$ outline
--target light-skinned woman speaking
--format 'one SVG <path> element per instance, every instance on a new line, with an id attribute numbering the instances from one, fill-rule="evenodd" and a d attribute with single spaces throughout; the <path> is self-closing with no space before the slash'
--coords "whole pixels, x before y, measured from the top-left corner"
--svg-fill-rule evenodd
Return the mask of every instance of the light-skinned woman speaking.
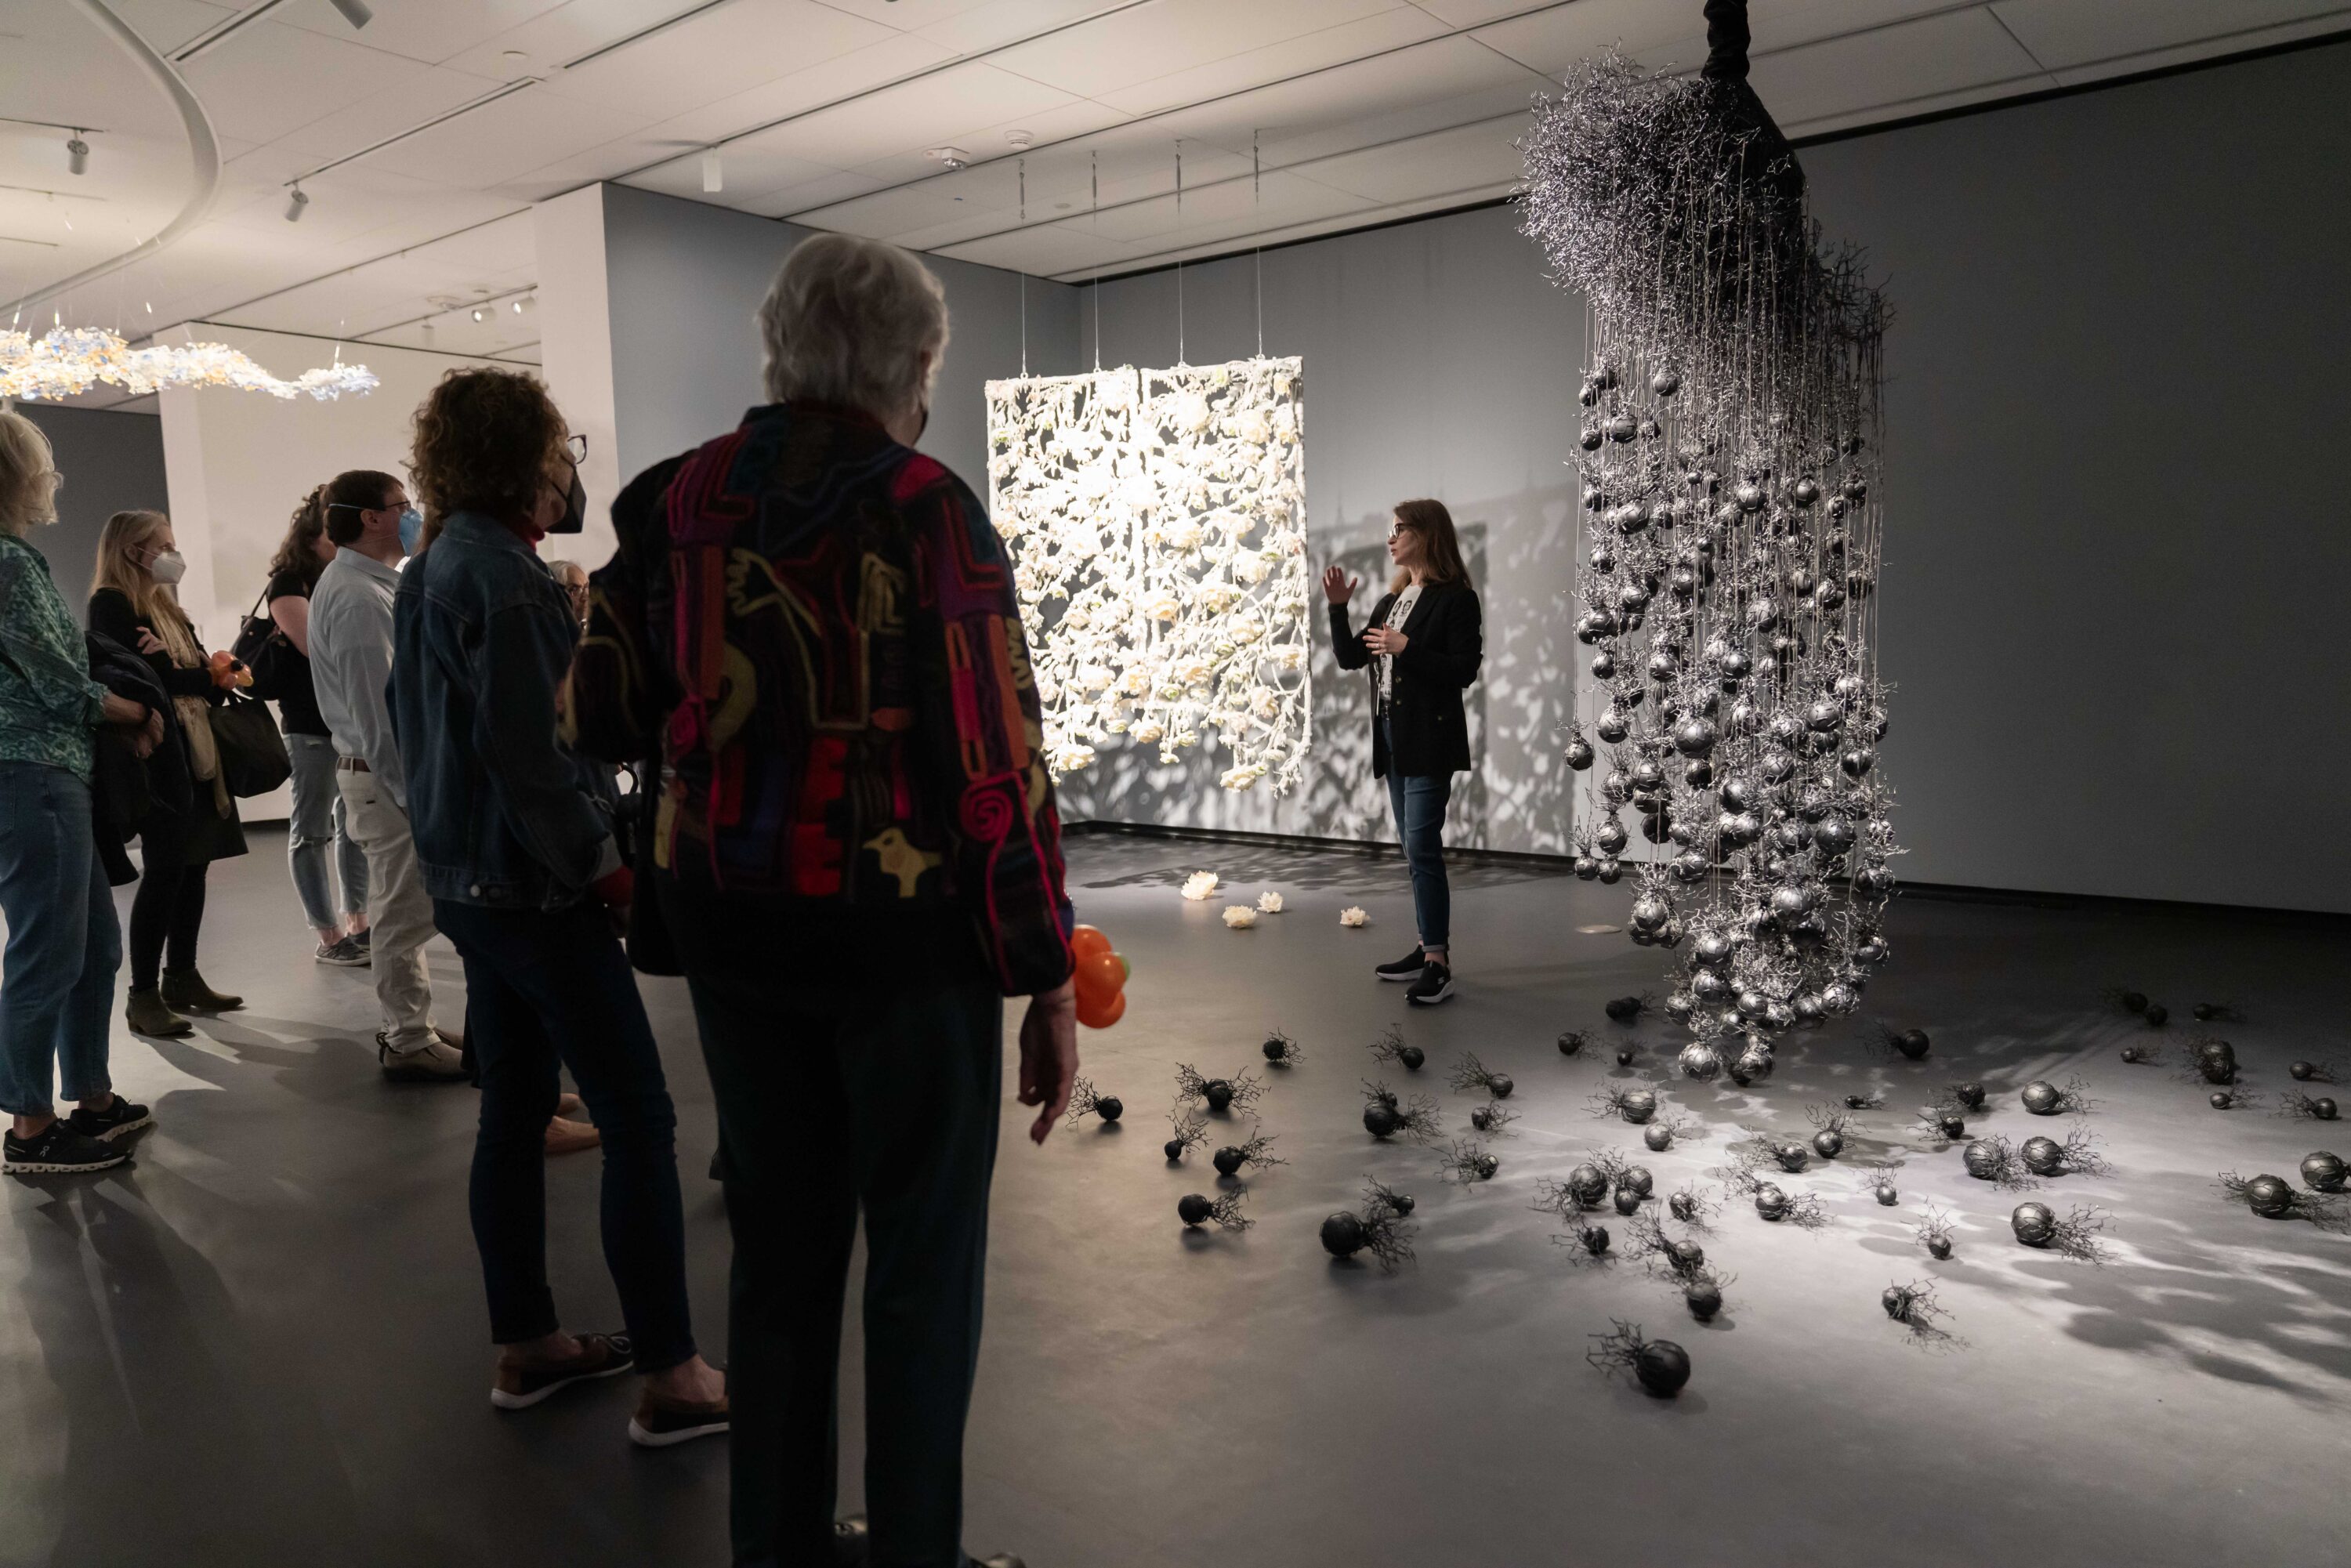
<path id="1" fill-rule="evenodd" d="M 1397 505 L 1386 545 L 1395 573 L 1361 633 L 1351 630 L 1347 606 L 1358 581 L 1332 564 L 1323 577 L 1335 654 L 1343 669 L 1369 669 L 1374 708 L 1374 775 L 1385 779 L 1409 873 L 1419 941 L 1411 954 L 1375 969 L 1380 979 L 1408 983 L 1407 1000 L 1423 1006 L 1442 1003 L 1454 993 L 1449 892 L 1443 861 L 1442 831 L 1454 774 L 1472 767 L 1461 694 L 1477 677 L 1482 656 L 1481 607 L 1467 574 L 1450 515 L 1440 501 L 1416 498 Z"/>

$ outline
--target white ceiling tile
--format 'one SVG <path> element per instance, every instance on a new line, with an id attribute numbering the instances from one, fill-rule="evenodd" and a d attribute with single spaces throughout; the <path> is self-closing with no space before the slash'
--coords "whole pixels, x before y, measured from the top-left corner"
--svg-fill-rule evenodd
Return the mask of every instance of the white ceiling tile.
<path id="1" fill-rule="evenodd" d="M 664 120 L 655 128 L 662 133 L 700 143 L 716 141 L 772 121 L 813 111 L 950 62 L 951 53 L 922 38 L 901 35 L 774 80 Z"/>
<path id="2" fill-rule="evenodd" d="M 439 181 L 456 188 L 482 189 L 620 138 L 644 127 L 641 118 L 533 89 L 524 89 L 371 155 L 361 162 L 419 179 Z"/>
<path id="3" fill-rule="evenodd" d="M 2053 69 L 2085 65 L 2119 57 L 2193 44 L 2219 34 L 2249 32 L 2325 16 L 2337 28 L 2347 21 L 2341 0 L 2228 0 L 2224 5 L 2209 0 L 1998 0 L 1991 8 L 2043 65 Z"/>
<path id="4" fill-rule="evenodd" d="M 167 54 L 235 14 L 239 5 L 214 0 L 110 0 L 110 8 L 151 46 Z M 36 5 L 43 0 L 26 0 Z"/>
<path id="5" fill-rule="evenodd" d="M 269 16 L 272 23 L 332 38 L 360 40 L 368 47 L 423 62 L 440 64 L 487 39 L 565 6 L 566 0 L 370 0 L 373 16 L 366 27 L 355 30 L 327 0 L 293 0 Z M 243 34 L 223 47 L 224 51 L 246 47 Z M 633 0 L 633 10 L 661 12 L 643 0 Z"/>
<path id="6" fill-rule="evenodd" d="M 919 36 L 959 55 L 971 55 L 1017 43 L 1132 5 L 1134 0 L 988 0 L 960 10 L 954 16 L 922 26 Z M 893 19 L 902 5 L 888 6 Z"/>
<path id="7" fill-rule="evenodd" d="M 826 0 L 844 11 L 889 26 L 909 31 L 927 31 L 946 26 L 989 8 L 997 0 Z"/>
<path id="8" fill-rule="evenodd" d="M 820 71 L 828 61 L 897 37 L 892 30 L 809 0 L 734 0 L 674 27 L 569 69 L 545 70 L 550 90 L 568 97 L 604 104 L 658 122 L 789 77 Z"/>
<path id="9" fill-rule="evenodd" d="M 347 103 L 277 140 L 274 146 L 293 152 L 307 167 L 337 159 L 421 124 L 497 89 L 503 81 L 439 68 L 429 68 L 391 89 Z"/>
<path id="10" fill-rule="evenodd" d="M 994 64 L 1082 96 L 1099 97 L 1174 71 L 1186 70 L 1399 6 L 1395 0 L 1186 0 L 1181 4 L 1154 4 L 1125 10 L 997 55 Z"/>
<path id="11" fill-rule="evenodd" d="M 217 131 L 254 141 L 271 141 L 348 105 L 418 80 L 426 68 L 402 57 L 266 19 L 247 26 L 229 42 L 181 68 L 189 85 L 204 101 Z"/>
<path id="12" fill-rule="evenodd" d="M 1211 141 L 1246 153 L 1254 132 L 1266 157 L 1277 162 L 1440 126 L 1525 103 L 1545 82 L 1529 69 L 1465 37 L 1442 39 L 1163 117 L 1157 123 L 1163 131 Z"/>
<path id="13" fill-rule="evenodd" d="M 1419 8 L 1450 26 L 1466 27 L 1488 24 L 1533 9 L 1540 0 L 1414 0 Z"/>
<path id="14" fill-rule="evenodd" d="M 1071 95 L 983 63 L 956 66 L 920 80 L 886 88 L 853 101 L 814 111 L 761 137 L 808 161 L 850 169 L 895 152 L 948 143 L 979 127 L 1002 124 L 1071 103 Z"/>
<path id="15" fill-rule="evenodd" d="M 1523 111 L 1502 120 L 1461 127 L 1377 149 L 1317 160 L 1298 171 L 1308 178 L 1386 204 L 1458 190 L 1465 186 L 1514 182 L 1523 176 L 1523 158 L 1512 141 L 1525 131 L 1527 120 Z"/>
<path id="16" fill-rule="evenodd" d="M 1876 107 L 1909 113 L 1907 106 L 1932 96 L 1997 83 L 2016 83 L 2028 89 L 2053 85 L 2048 76 L 1988 12 L 1971 8 L 1786 50 L 1755 60 L 1749 80 L 1777 120 L 1786 127 Z"/>
<path id="17" fill-rule="evenodd" d="M 1380 54 L 1442 36 L 1443 25 L 1408 5 L 1098 94 L 1101 100 L 1138 115 L 1198 103 Z M 1464 40 L 1465 46 L 1491 58 L 1492 55 Z"/>

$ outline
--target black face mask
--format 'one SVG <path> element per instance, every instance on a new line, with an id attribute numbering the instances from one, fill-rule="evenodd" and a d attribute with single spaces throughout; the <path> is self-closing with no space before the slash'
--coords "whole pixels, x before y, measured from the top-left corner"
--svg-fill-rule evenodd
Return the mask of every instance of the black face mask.
<path id="1" fill-rule="evenodd" d="M 921 407 L 915 441 L 917 444 L 927 428 L 931 410 L 926 402 Z"/>
<path id="2" fill-rule="evenodd" d="M 571 476 L 563 515 L 549 528 L 549 534 L 578 534 L 584 530 L 586 498 L 583 484 L 576 469 Z"/>

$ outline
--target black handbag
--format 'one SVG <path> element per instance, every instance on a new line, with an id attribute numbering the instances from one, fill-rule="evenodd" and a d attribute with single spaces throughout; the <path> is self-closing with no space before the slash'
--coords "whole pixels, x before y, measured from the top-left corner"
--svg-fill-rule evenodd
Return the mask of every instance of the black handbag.
<path id="1" fill-rule="evenodd" d="M 266 586 L 251 612 L 241 619 L 238 632 L 231 650 L 233 656 L 245 665 L 252 675 L 251 696 L 270 700 L 282 700 L 287 674 L 286 654 L 294 652 L 290 640 L 264 610 L 268 590 Z"/>
<path id="2" fill-rule="evenodd" d="M 244 799 L 268 793 L 286 782 L 292 771 L 289 756 L 275 718 L 264 703 L 248 695 L 232 695 L 225 703 L 213 706 L 208 713 L 223 781 L 231 795 Z"/>
<path id="3" fill-rule="evenodd" d="M 629 766 L 637 788 L 621 798 L 614 828 L 632 873 L 634 892 L 628 913 L 624 944 L 632 969 L 653 976 L 677 977 L 684 974 L 674 937 L 659 902 L 653 844 L 661 763 L 657 745 L 650 760 Z M 652 775 L 653 788 L 646 787 L 646 775 Z"/>

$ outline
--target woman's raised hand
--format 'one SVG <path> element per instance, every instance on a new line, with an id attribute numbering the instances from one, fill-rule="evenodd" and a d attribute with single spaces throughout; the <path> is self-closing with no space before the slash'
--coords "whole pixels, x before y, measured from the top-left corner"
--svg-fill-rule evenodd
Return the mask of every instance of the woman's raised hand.
<path id="1" fill-rule="evenodd" d="M 1322 577 L 1322 585 L 1326 597 L 1331 603 L 1343 605 L 1348 602 L 1361 580 L 1348 576 L 1340 566 L 1333 564 L 1326 568 Z"/>

